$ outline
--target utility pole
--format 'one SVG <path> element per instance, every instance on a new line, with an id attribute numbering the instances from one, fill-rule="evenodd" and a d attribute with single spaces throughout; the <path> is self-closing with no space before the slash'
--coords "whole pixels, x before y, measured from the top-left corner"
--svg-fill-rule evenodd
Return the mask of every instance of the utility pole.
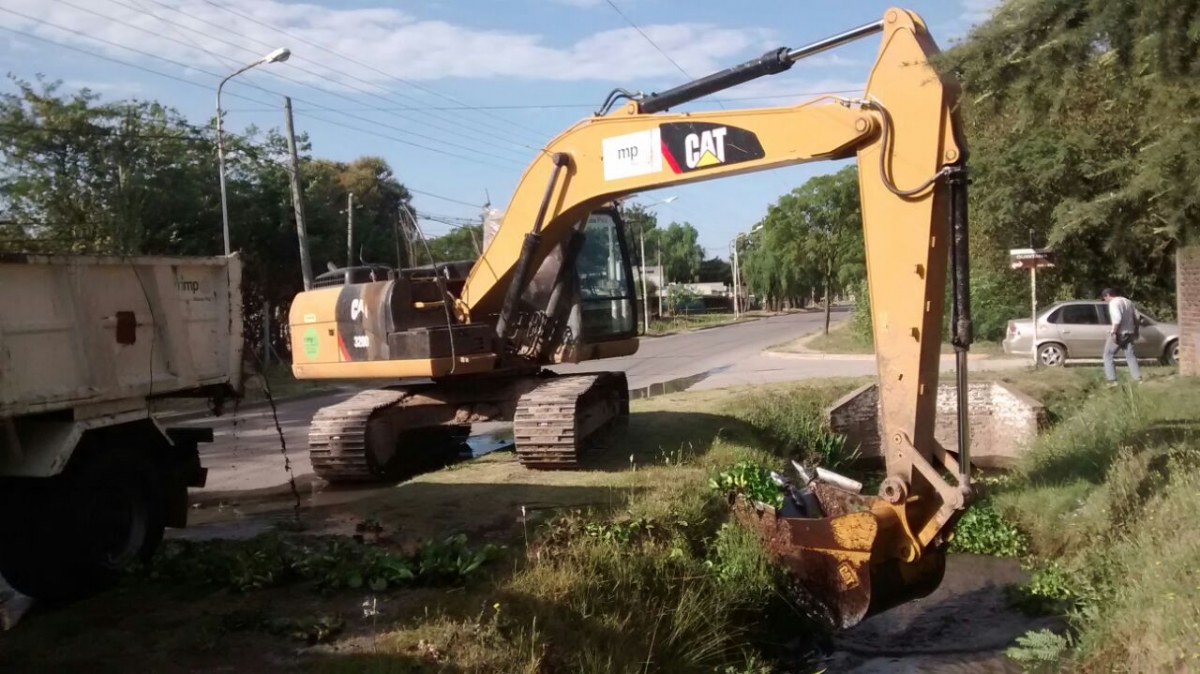
<path id="1" fill-rule="evenodd" d="M 657 246 L 657 261 L 660 285 L 657 295 L 658 301 L 658 312 L 661 322 L 663 314 L 662 296 L 666 283 L 666 279 L 665 272 L 662 266 L 661 253 L 661 242 L 659 242 Z"/>
<path id="2" fill-rule="evenodd" d="M 642 288 L 643 292 L 644 326 L 647 331 L 650 324 L 650 316 L 648 287 L 645 266 L 646 268 L 646 261 L 644 231 L 644 225 L 640 232 L 640 267 Z"/>
<path id="3" fill-rule="evenodd" d="M 734 299 L 733 304 L 735 321 L 740 317 L 740 286 L 739 263 L 737 243 L 737 239 L 735 237 L 733 249 L 733 264 L 732 269 L 733 277 Z"/>
<path id="4" fill-rule="evenodd" d="M 310 258 L 309 244 L 304 217 L 303 200 L 299 175 L 299 166 L 298 155 L 294 132 L 292 105 L 290 97 L 285 97 L 286 128 L 290 160 L 290 181 L 300 253 L 304 290 L 311 290 L 313 283 L 313 273 Z"/>
<path id="5" fill-rule="evenodd" d="M 347 250 L 348 254 L 347 261 L 347 268 L 354 266 L 353 243 L 353 221 L 354 195 L 351 191 L 348 195 L 347 213 L 348 217 L 347 236 Z"/>

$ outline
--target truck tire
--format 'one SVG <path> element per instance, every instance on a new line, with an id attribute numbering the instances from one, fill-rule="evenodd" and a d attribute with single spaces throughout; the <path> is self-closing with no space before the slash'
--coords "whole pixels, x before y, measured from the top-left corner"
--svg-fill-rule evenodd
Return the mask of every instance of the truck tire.
<path id="1" fill-rule="evenodd" d="M 116 584 L 125 566 L 137 560 L 148 561 L 163 538 L 165 505 L 159 472 L 143 451 L 97 447 L 77 457 L 62 476 L 44 479 L 20 481 L 0 523 L 0 573 L 17 591 L 48 602 L 67 602 L 85 597 Z"/>

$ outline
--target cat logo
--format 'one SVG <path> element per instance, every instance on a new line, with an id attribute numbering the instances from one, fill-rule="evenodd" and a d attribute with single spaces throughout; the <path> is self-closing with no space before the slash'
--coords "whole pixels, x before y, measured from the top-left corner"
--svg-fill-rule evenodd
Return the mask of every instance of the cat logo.
<path id="1" fill-rule="evenodd" d="M 360 314 L 363 318 L 367 318 L 367 305 L 362 299 L 353 299 L 351 303 L 351 320 L 358 321 Z"/>
<path id="2" fill-rule="evenodd" d="M 756 135 L 747 129 L 704 122 L 678 122 L 660 125 L 661 145 L 663 156 L 674 173 L 679 174 L 764 158 L 765 153 Z"/>
<path id="3" fill-rule="evenodd" d="M 727 127 L 719 127 L 699 133 L 692 133 L 687 135 L 684 142 L 685 150 L 685 160 L 689 169 L 724 163 L 725 159 L 725 150 L 724 139 L 728 131 Z"/>

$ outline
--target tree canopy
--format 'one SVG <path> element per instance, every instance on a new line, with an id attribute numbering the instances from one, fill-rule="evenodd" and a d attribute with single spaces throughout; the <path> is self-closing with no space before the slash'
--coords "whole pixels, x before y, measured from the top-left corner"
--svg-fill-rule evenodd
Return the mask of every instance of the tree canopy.
<path id="1" fill-rule="evenodd" d="M 1007 249 L 1028 246 L 1030 229 L 1037 245 L 1051 245 L 1059 251 L 1059 266 L 1038 278 L 1044 300 L 1096 296 L 1103 286 L 1118 285 L 1150 310 L 1168 316 L 1174 313 L 1174 252 L 1178 243 L 1197 240 L 1200 206 L 1200 89 L 1196 85 L 1200 67 L 1200 0 L 1007 0 L 960 44 L 943 54 L 938 66 L 959 80 L 965 92 L 961 111 L 970 152 L 972 240 L 977 286 L 1002 304 L 1021 306 L 1025 278 L 1006 269 Z M 1003 324 L 993 319 L 980 333 L 994 338 Z"/>

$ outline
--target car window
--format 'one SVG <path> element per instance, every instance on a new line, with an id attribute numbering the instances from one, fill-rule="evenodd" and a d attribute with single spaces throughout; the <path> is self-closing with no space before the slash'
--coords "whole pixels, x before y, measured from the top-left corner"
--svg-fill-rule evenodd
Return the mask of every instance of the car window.
<path id="1" fill-rule="evenodd" d="M 1046 319 L 1047 323 L 1055 324 L 1060 323 L 1063 312 L 1062 308 L 1059 308 L 1051 313 Z"/>
<path id="2" fill-rule="evenodd" d="M 1058 322 L 1063 324 L 1082 325 L 1097 325 L 1101 324 L 1100 317 L 1097 305 L 1089 304 L 1065 305 L 1059 312 Z"/>

